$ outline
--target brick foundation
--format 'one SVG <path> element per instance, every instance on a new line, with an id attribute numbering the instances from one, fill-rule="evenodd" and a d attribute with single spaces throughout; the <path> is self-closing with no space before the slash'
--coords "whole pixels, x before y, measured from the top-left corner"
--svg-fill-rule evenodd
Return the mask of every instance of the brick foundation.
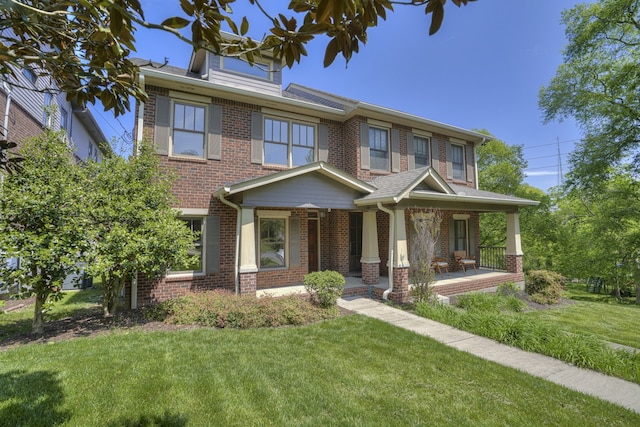
<path id="1" fill-rule="evenodd" d="M 389 297 L 392 301 L 400 303 L 409 303 L 409 267 L 405 268 L 393 268 L 393 291 L 390 293 Z"/>
<path id="2" fill-rule="evenodd" d="M 252 272 L 250 273 L 240 273 L 239 275 L 240 295 L 255 295 L 257 288 L 257 272 Z"/>
<path id="3" fill-rule="evenodd" d="M 362 277 L 363 283 L 367 285 L 371 285 L 379 283 L 380 271 L 379 262 L 375 262 L 373 263 L 362 263 Z"/>
<path id="4" fill-rule="evenodd" d="M 513 273 L 517 274 L 519 273 L 523 273 L 523 262 L 522 255 L 506 255 L 506 265 L 508 273 Z"/>

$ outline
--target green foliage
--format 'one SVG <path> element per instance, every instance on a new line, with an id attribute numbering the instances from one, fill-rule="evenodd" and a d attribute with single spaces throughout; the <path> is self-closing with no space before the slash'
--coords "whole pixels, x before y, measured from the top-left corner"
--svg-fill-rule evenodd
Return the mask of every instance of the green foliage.
<path id="1" fill-rule="evenodd" d="M 193 248 L 194 236 L 178 217 L 178 212 L 172 208 L 171 186 L 173 178 L 160 170 L 158 159 L 150 143 L 140 142 L 136 156 L 128 160 L 116 156 L 105 159 L 102 163 L 90 162 L 85 169 L 89 204 L 96 207 L 87 213 L 91 245 L 86 252 L 87 274 L 101 278 L 104 295 L 104 315 L 113 315 L 123 286 L 138 273 L 152 278 L 161 275 L 174 265 L 185 265 L 189 262 L 188 250 Z"/>
<path id="2" fill-rule="evenodd" d="M 10 142 L 6 140 L 0 140 L 0 173 L 5 172 L 9 173 L 9 174 L 21 172 L 22 170 L 22 163 L 25 159 L 13 151 L 8 151 L 15 149 L 17 145 L 15 142 Z"/>
<path id="3" fill-rule="evenodd" d="M 552 271 L 542 270 L 534 270 L 527 273 L 525 283 L 525 291 L 529 294 L 532 301 L 542 304 L 554 304 L 558 302 L 562 296 L 566 279 L 561 275 Z"/>
<path id="4" fill-rule="evenodd" d="M 246 17 L 235 17 L 230 6 L 235 0 L 180 0 L 182 15 L 167 17 L 160 22 L 148 22 L 139 0 L 92 0 L 80 2 L 3 2 L 0 14 L 3 29 L 0 33 L 0 75 L 7 77 L 26 65 L 33 65 L 51 77 L 58 89 L 82 106 L 101 100 L 105 110 L 113 110 L 116 116 L 130 110 L 130 97 L 143 102 L 147 95 L 138 83 L 139 66 L 130 60 L 131 53 L 136 51 L 135 31 L 139 28 L 146 28 L 171 34 L 194 49 L 205 49 L 219 55 L 238 57 L 252 64 L 261 57 L 263 51 L 270 51 L 290 67 L 307 55 L 306 46 L 319 35 L 329 37 L 323 64 L 328 67 L 340 52 L 347 62 L 367 41 L 367 31 L 375 26 L 393 10 L 393 2 L 389 0 L 325 0 L 315 1 L 291 0 L 288 5 L 289 18 L 283 13 L 270 14 L 257 0 L 249 2 L 256 8 L 255 19 L 264 19 L 272 26 L 262 40 L 255 40 L 247 36 L 250 24 Z M 444 0 L 421 0 L 412 2 L 411 6 L 424 6 L 424 11 L 433 17 L 429 33 L 433 34 L 439 29 L 444 17 Z M 475 0 L 452 0 L 459 7 Z M 236 37 L 226 37 L 222 32 L 227 26 Z"/>
<path id="5" fill-rule="evenodd" d="M 471 312 L 499 313 L 504 311 L 521 312 L 526 308 L 526 303 L 514 295 L 501 296 L 503 295 L 484 292 L 474 292 L 459 296 L 457 304 L 459 307 Z"/>
<path id="6" fill-rule="evenodd" d="M 0 246 L 5 253 L 5 257 L 21 258 L 21 269 L 10 269 L 3 262 L 0 271 L 0 282 L 8 286 L 19 283 L 23 297 L 34 295 L 36 299 L 33 333 L 43 333 L 43 311 L 47 309 L 49 302 L 60 298 L 63 280 L 71 273 L 77 271 L 77 264 L 87 245 L 87 222 L 83 213 L 87 205 L 80 168 L 76 165 L 64 133 L 45 130 L 41 135 L 25 143 L 21 152 L 25 159 L 22 163 L 22 172 L 5 176 L 0 203 Z"/>
<path id="7" fill-rule="evenodd" d="M 344 276 L 335 271 L 327 270 L 319 272 L 313 272 L 304 276 L 303 281 L 304 286 L 310 296 L 311 301 L 323 308 L 327 308 L 335 306 L 339 297 L 341 296 L 346 282 Z"/>
<path id="8" fill-rule="evenodd" d="M 580 3 L 563 13 L 562 20 L 566 27 L 567 46 L 564 51 L 564 61 L 549 84 L 540 91 L 539 102 L 546 121 L 573 117 L 585 132 L 585 136 L 570 157 L 572 171 L 567 182 L 569 187 L 586 189 L 608 178 L 611 167 L 627 161 L 634 165 L 634 172 L 637 173 L 640 159 L 637 149 L 640 143 L 640 129 L 638 122 L 640 115 L 640 98 L 637 91 L 640 86 L 640 25 L 640 3 L 636 0 L 599 0 L 594 2 Z"/>
<path id="9" fill-rule="evenodd" d="M 338 314 L 334 307 L 327 310 L 316 307 L 306 299 L 296 295 L 276 298 L 270 296 L 259 298 L 247 295 L 243 296 L 233 295 L 226 291 L 210 291 L 206 292 L 190 294 L 186 296 L 169 300 L 153 307 L 148 314 L 149 318 L 177 324 L 194 324 L 219 328 L 243 328 L 274 327 L 288 325 L 300 325 L 334 317 Z"/>

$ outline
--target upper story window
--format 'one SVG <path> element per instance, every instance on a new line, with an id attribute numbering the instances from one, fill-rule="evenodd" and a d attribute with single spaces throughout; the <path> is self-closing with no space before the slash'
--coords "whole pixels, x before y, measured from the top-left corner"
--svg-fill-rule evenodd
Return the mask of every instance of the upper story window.
<path id="1" fill-rule="evenodd" d="M 270 80 L 270 64 L 267 62 L 255 61 L 253 66 L 246 61 L 236 57 L 224 57 L 222 60 L 222 68 L 226 70 L 268 80 Z"/>
<path id="2" fill-rule="evenodd" d="M 369 141 L 371 169 L 389 171 L 389 134 L 388 130 L 374 127 L 369 127 Z"/>
<path id="3" fill-rule="evenodd" d="M 186 103 L 175 102 L 173 114 L 173 142 L 172 151 L 173 155 L 179 155 L 199 157 L 204 157 L 205 131 L 205 107 Z"/>
<path id="4" fill-rule="evenodd" d="M 24 66 L 22 69 L 22 73 L 31 83 L 35 85 L 37 80 L 37 76 L 33 69 L 32 68 L 28 66 Z"/>
<path id="5" fill-rule="evenodd" d="M 314 162 L 316 150 L 316 126 L 293 121 L 271 118 L 264 118 L 264 163 L 267 164 L 295 167 Z"/>
<path id="6" fill-rule="evenodd" d="M 452 159 L 451 157 L 452 171 L 452 175 L 453 179 L 460 180 L 464 180 L 465 178 L 464 152 L 464 147 L 456 144 L 451 144 L 451 151 Z"/>
<path id="7" fill-rule="evenodd" d="M 413 140 L 414 142 L 414 147 L 415 167 L 420 168 L 425 167 L 430 165 L 430 157 L 429 152 L 430 142 L 429 138 L 414 136 Z"/>
<path id="8" fill-rule="evenodd" d="M 65 108 L 61 108 L 60 111 L 60 127 L 67 132 L 69 131 L 69 120 L 68 113 Z"/>

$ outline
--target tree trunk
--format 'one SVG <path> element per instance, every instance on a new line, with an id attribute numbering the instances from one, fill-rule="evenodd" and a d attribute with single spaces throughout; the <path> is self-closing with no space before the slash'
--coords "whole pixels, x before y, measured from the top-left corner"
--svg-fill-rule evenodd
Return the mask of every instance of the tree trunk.
<path id="1" fill-rule="evenodd" d="M 636 291 L 636 296 L 635 303 L 636 305 L 640 305 L 640 283 L 638 282 L 636 282 L 636 287 L 635 285 Z"/>
<path id="2" fill-rule="evenodd" d="M 32 329 L 31 334 L 44 334 L 44 328 L 43 307 L 46 300 L 46 296 L 42 297 L 41 295 L 36 295 L 34 314 L 32 325 Z"/>

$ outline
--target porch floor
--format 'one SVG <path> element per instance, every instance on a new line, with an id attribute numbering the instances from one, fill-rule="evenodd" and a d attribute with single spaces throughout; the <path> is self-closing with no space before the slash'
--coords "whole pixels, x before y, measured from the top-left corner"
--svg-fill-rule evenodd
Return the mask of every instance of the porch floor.
<path id="1" fill-rule="evenodd" d="M 498 271 L 483 269 L 478 269 L 477 274 L 473 271 L 467 271 L 466 275 L 461 271 L 456 271 L 445 274 L 443 279 L 438 273 L 433 286 L 436 293 L 449 296 L 465 292 L 457 292 L 453 289 L 458 289 L 470 287 L 479 282 L 489 283 L 490 282 L 505 283 L 511 280 L 513 274 L 502 271 Z M 268 295 L 277 297 L 297 293 L 306 293 L 305 287 L 301 284 L 282 287 L 258 290 L 255 294 L 259 297 Z M 348 290 L 354 290 L 365 287 L 368 288 L 368 285 L 363 284 L 361 276 L 345 276 L 345 294 L 349 294 Z M 381 276 L 378 283 L 371 286 L 377 290 L 384 290 L 388 289 L 389 285 L 388 277 Z M 484 287 L 475 291 L 486 291 L 494 289 L 497 285 Z"/>

